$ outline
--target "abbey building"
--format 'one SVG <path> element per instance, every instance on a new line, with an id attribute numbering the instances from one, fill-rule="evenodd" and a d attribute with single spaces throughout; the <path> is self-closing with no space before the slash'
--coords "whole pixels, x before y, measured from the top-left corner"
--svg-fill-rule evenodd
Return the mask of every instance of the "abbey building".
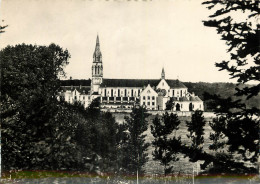
<path id="1" fill-rule="evenodd" d="M 164 110 L 169 107 L 165 104 L 172 104 L 170 106 L 172 111 L 183 111 L 204 110 L 203 101 L 197 96 L 188 92 L 187 87 L 180 81 L 167 79 L 164 69 L 162 69 L 161 76 L 156 79 L 111 79 L 103 78 L 103 70 L 104 72 L 102 54 L 100 48 L 99 37 L 97 36 L 95 51 L 94 50 L 92 65 L 92 79 L 86 80 L 63 80 L 59 97 L 69 103 L 79 102 L 85 106 L 83 107 L 88 107 L 93 100 L 97 98 L 100 102 L 100 108 L 129 109 L 136 105 L 144 106 L 149 110 Z"/>

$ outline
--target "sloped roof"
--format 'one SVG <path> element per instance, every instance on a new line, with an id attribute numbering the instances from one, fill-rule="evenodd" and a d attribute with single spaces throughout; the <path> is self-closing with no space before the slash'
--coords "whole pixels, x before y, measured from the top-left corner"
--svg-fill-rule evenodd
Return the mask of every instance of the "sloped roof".
<path id="1" fill-rule="evenodd" d="M 82 94 L 87 94 L 91 89 L 91 87 L 89 86 L 81 86 L 83 87 L 77 86 L 73 86 L 72 88 L 69 86 L 62 86 L 61 89 L 62 90 L 65 92 L 66 91 L 74 91 L 75 89 Z"/>
<path id="2" fill-rule="evenodd" d="M 89 78 L 88 80 L 82 79 L 78 79 L 74 80 L 74 79 L 72 80 L 61 80 L 61 86 L 81 86 L 79 85 L 84 86 L 91 86 L 91 81 Z"/>
<path id="3" fill-rule="evenodd" d="M 181 81 L 177 80 L 166 80 L 168 79 L 165 80 L 171 88 L 187 88 Z"/>
<path id="4" fill-rule="evenodd" d="M 153 88 L 153 86 L 157 86 L 161 80 L 162 79 L 103 79 L 103 84 L 102 82 L 101 87 L 143 87 L 148 85 L 149 83 Z M 186 88 L 186 86 L 181 82 L 177 80 L 166 80 L 166 81 L 171 88 Z"/>
<path id="5" fill-rule="evenodd" d="M 142 79 L 103 79 L 103 81 L 101 85 L 101 87 L 143 87 L 148 85 L 149 83 L 152 86 L 156 86 L 159 82 L 161 80 L 156 79 L 158 80 L 150 79 L 152 80 L 144 79 L 146 80 Z"/>
<path id="6" fill-rule="evenodd" d="M 179 97 L 179 100 L 177 100 L 177 97 L 173 97 L 173 101 L 187 101 L 191 102 L 194 101 L 192 102 L 197 101 L 203 101 L 197 96 L 191 96 L 190 98 L 188 97 Z"/>

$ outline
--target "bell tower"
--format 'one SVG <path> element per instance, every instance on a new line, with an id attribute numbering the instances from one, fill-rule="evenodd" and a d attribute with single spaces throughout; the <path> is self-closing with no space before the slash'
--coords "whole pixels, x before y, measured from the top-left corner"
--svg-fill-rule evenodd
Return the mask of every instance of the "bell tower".
<path id="1" fill-rule="evenodd" d="M 97 92 L 98 92 L 101 82 L 102 84 L 103 76 L 103 72 L 102 55 L 100 49 L 99 37 L 97 34 L 96 45 L 95 50 L 93 55 L 92 72 L 92 93 Z"/>

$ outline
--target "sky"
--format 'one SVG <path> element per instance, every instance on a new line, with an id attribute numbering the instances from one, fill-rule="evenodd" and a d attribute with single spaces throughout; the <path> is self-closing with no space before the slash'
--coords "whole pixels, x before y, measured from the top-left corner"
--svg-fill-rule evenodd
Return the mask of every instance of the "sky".
<path id="1" fill-rule="evenodd" d="M 220 71 L 215 67 L 215 63 L 228 58 L 227 49 L 225 42 L 221 40 L 215 29 L 203 26 L 202 20 L 207 20 L 212 11 L 207 10 L 205 5 L 201 5 L 201 0 L 141 0 L 137 1 L 133 0 L 106 0 L 11 0 L 2 0 L 0 6 L 0 15 L 1 25 L 8 25 L 5 31 L 0 37 L 0 50 L 8 45 L 14 45 L 24 43 L 28 44 L 47 45 L 54 43 L 60 45 L 63 49 L 67 49 L 71 55 L 68 66 L 64 69 L 67 74 L 67 78 L 71 77 L 75 79 L 86 79 L 91 78 L 91 67 L 97 34 L 99 35 L 100 45 L 103 58 L 104 74 L 104 78 L 150 79 L 159 79 L 161 74 L 162 67 L 164 67 L 167 79 L 177 79 L 187 82 L 197 82 L 201 81 L 206 82 L 233 82 L 226 72 Z"/>

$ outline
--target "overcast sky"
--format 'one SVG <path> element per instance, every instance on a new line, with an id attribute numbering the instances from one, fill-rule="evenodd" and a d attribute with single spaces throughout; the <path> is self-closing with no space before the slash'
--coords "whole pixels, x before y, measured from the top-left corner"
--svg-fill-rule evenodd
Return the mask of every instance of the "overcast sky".
<path id="1" fill-rule="evenodd" d="M 21 43 L 43 45 L 54 43 L 60 45 L 63 49 L 67 48 L 71 55 L 70 63 L 66 68 L 67 77 L 71 76 L 76 79 L 86 79 L 91 77 L 91 70 L 92 58 L 95 46 L 97 33 L 99 34 L 101 51 L 103 56 L 104 74 L 104 78 L 130 78 L 159 79 L 162 67 L 165 67 L 166 78 L 170 79 L 174 79 L 178 78 L 183 81 L 189 81 L 196 82 L 200 81 L 211 82 L 231 82 L 227 73 L 218 71 L 213 63 L 221 61 L 227 57 L 225 41 L 221 41 L 215 29 L 203 26 L 202 20 L 207 20 L 207 17 L 213 12 L 208 10 L 202 5 L 200 0 L 171 0 L 135 1 L 73 0 L 2 0 L 0 10 L 1 25 L 7 24 L 6 32 L 0 36 L 0 47 L 1 49 L 8 45 L 13 45 Z"/>

